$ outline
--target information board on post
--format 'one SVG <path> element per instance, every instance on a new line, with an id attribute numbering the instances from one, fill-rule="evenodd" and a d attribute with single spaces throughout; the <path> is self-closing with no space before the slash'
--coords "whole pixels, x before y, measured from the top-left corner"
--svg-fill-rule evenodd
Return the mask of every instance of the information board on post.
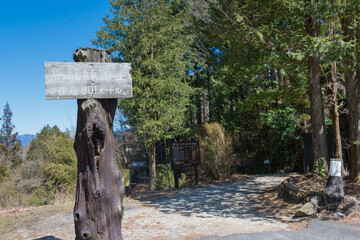
<path id="1" fill-rule="evenodd" d="M 87 62 L 45 62 L 45 79 L 46 99 L 77 99 L 100 98 L 128 98 L 132 97 L 132 81 L 130 72 L 131 68 L 131 63 L 109 63 Z"/>
<path id="2" fill-rule="evenodd" d="M 172 142 L 170 146 L 171 150 L 171 157 L 172 165 L 174 169 L 182 168 L 190 166 L 197 166 L 201 163 L 200 154 L 199 141 L 188 141 L 186 142 Z"/>

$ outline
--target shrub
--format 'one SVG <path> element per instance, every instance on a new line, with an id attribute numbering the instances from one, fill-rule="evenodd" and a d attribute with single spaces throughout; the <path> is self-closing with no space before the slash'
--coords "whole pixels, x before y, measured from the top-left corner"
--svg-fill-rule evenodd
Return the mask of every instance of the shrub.
<path id="1" fill-rule="evenodd" d="M 164 190 L 172 188 L 174 188 L 175 185 L 173 172 L 171 166 L 171 164 L 158 164 L 157 169 L 156 189 L 159 190 Z M 180 178 L 179 181 L 179 187 L 180 187 L 185 183 L 186 179 L 186 174 L 184 173 L 182 173 Z"/>
<path id="2" fill-rule="evenodd" d="M 0 185 L 0 206 L 1 208 L 16 207 L 16 205 L 14 199 L 16 196 L 17 192 L 13 182 L 9 181 L 3 181 Z"/>
<path id="3" fill-rule="evenodd" d="M 212 180 L 221 180 L 225 179 L 229 177 L 232 171 L 231 167 L 233 166 L 235 158 L 233 152 L 232 143 L 232 139 L 222 126 L 221 124 L 217 123 L 207 123 L 203 125 L 200 134 L 196 137 L 200 139 L 200 145 L 201 157 L 202 161 L 200 167 L 201 173 Z"/>
<path id="4" fill-rule="evenodd" d="M 5 163 L 0 163 L 0 183 L 4 181 L 6 178 L 10 176 L 10 170 L 7 164 Z"/>
<path id="5" fill-rule="evenodd" d="M 314 172 L 318 174 L 321 177 L 326 178 L 327 176 L 327 164 L 325 159 L 323 158 L 321 158 L 317 160 L 314 163 Z"/>
<path id="6" fill-rule="evenodd" d="M 26 193 L 22 192 L 17 188 L 15 178 L 10 177 L 3 181 L 0 185 L 0 208 L 10 208 L 22 206 L 27 206 L 28 195 Z"/>
<path id="7" fill-rule="evenodd" d="M 42 179 L 43 177 L 43 171 L 41 167 L 41 162 L 39 161 L 26 161 L 18 168 L 21 172 L 21 178 L 25 180 L 28 179 L 38 178 Z"/>
<path id="8" fill-rule="evenodd" d="M 54 194 L 43 186 L 38 188 L 31 193 L 29 197 L 28 202 L 31 205 L 37 205 L 37 206 L 49 204 L 53 203 L 54 199 Z"/>
<path id="9" fill-rule="evenodd" d="M 77 172 L 76 165 L 76 155 L 73 146 L 73 140 L 68 133 L 63 133 L 55 126 L 51 128 L 50 126 L 45 126 L 33 141 L 31 142 L 27 156 L 29 166 L 39 166 L 41 170 L 41 174 L 32 168 L 26 169 L 27 170 L 25 175 L 31 176 L 39 174 L 44 180 L 44 185 L 48 190 L 54 193 L 64 188 L 69 189 L 75 189 Z"/>
<path id="10" fill-rule="evenodd" d="M 77 174 L 76 161 L 76 155 L 73 146 L 73 140 L 68 133 L 61 132 L 56 126 L 52 128 L 47 125 L 31 143 L 27 156 L 26 161 L 22 162 L 19 166 L 10 169 L 7 163 L 0 164 L 0 208 L 7 208 L 32 205 L 41 205 L 54 203 L 58 201 L 66 200 L 69 196 L 73 197 L 76 187 L 76 178 Z"/>

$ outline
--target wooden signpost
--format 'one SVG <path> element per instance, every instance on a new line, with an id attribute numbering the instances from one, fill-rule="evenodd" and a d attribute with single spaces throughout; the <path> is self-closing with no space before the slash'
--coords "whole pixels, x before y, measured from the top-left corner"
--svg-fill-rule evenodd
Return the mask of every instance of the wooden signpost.
<path id="1" fill-rule="evenodd" d="M 49 99 L 68 99 L 107 98 L 127 98 L 132 97 L 132 85 L 130 71 L 131 67 L 130 63 L 117 63 L 75 62 L 45 62 L 45 76 L 46 98 Z"/>
<path id="2" fill-rule="evenodd" d="M 200 164 L 200 152 L 199 141 L 188 141 L 184 142 L 172 142 L 170 146 L 171 152 L 171 160 L 172 168 L 174 172 L 174 176 L 175 186 L 177 188 L 179 188 L 179 177 L 181 169 L 188 167 L 192 167 L 194 171 L 195 175 L 195 184 L 198 184 L 199 179 L 197 166 Z"/>
<path id="3" fill-rule="evenodd" d="M 45 63 L 46 99 L 63 99 L 76 98 L 78 103 L 78 112 L 76 136 L 74 146 L 78 158 L 77 171 L 77 184 L 74 216 L 76 240 L 92 239 L 107 240 L 122 240 L 121 225 L 123 210 L 124 185 L 121 179 L 122 175 L 116 163 L 115 148 L 115 139 L 112 128 L 117 104 L 117 98 L 125 98 L 132 97 L 132 86 L 130 72 L 130 64 L 111 63 L 110 55 L 104 50 L 85 48 L 75 50 L 74 57 L 75 63 Z"/>
<path id="4" fill-rule="evenodd" d="M 199 141 L 189 141 L 185 142 L 172 142 L 170 146 L 172 155 L 172 164 L 173 168 L 181 168 L 191 166 L 198 166 L 200 163 L 200 154 Z"/>

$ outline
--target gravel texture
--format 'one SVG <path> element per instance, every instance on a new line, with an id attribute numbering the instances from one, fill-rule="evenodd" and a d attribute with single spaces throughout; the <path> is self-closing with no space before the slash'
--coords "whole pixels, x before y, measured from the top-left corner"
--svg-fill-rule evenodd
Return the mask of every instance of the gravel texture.
<path id="1" fill-rule="evenodd" d="M 263 211 L 259 211 L 259 204 L 258 200 L 266 191 L 278 185 L 285 179 L 287 175 L 256 175 L 242 181 L 220 184 L 215 184 L 182 191 L 159 198 L 141 200 L 126 200 L 124 204 L 125 208 L 125 213 L 123 221 L 123 239 L 198 239 L 208 236 L 223 236 L 233 234 L 278 231 L 295 229 L 290 226 L 297 221 L 288 216 L 272 216 Z M 51 240 L 58 239 L 75 239 L 71 204 L 67 205 L 54 206 L 25 209 L 21 211 L 9 212 L 0 212 L 0 218 L 8 222 L 5 228 L 0 229 L 0 239 L 4 240 L 27 239 L 47 239 Z M 24 223 L 13 223 L 18 220 Z"/>

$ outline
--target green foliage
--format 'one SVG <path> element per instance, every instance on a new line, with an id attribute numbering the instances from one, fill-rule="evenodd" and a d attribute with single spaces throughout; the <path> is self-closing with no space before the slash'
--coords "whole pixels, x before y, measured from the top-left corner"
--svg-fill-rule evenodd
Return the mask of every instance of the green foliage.
<path id="1" fill-rule="evenodd" d="M 70 165 L 63 164 L 59 163 L 54 163 L 50 162 L 48 163 L 44 163 L 43 162 L 42 167 L 46 181 L 47 186 L 52 189 L 60 189 L 63 187 L 69 187 L 73 188 L 75 187 L 76 179 L 76 167 L 74 164 Z"/>
<path id="2" fill-rule="evenodd" d="M 54 195 L 53 192 L 49 191 L 45 186 L 43 186 L 36 189 L 36 190 L 31 193 L 28 199 L 28 204 L 30 205 L 34 205 L 38 206 L 45 205 L 53 203 L 54 199 Z"/>
<path id="3" fill-rule="evenodd" d="M 61 132 L 57 126 L 51 127 L 47 125 L 36 135 L 36 139 L 33 139 L 29 147 L 27 154 L 27 161 L 28 168 L 24 171 L 23 175 L 33 179 L 35 176 L 39 176 L 43 178 L 43 184 L 38 191 L 39 199 L 36 198 L 37 193 L 33 193 L 32 198 L 30 198 L 31 203 L 38 204 L 43 203 L 47 203 L 54 198 L 55 192 L 62 191 L 74 191 L 77 177 L 77 168 L 76 155 L 73 146 L 74 141 L 68 133 Z M 34 166 L 38 166 L 40 169 L 34 169 Z"/>
<path id="4" fill-rule="evenodd" d="M 189 1 L 150 0 L 134 2 L 115 0 L 111 2 L 111 14 L 104 18 L 104 25 L 97 33 L 96 45 L 112 51 L 115 61 L 132 62 L 133 73 L 134 98 L 120 101 L 119 107 L 125 119 L 124 123 L 136 130 L 146 143 L 150 157 L 154 157 L 154 146 L 156 141 L 187 135 L 191 127 L 195 128 L 205 122 L 219 122 L 239 140 L 233 144 L 238 157 L 259 172 L 264 170 L 274 172 L 288 170 L 302 170 L 301 137 L 304 131 L 309 131 L 310 103 L 308 93 L 310 89 L 308 59 L 312 56 L 320 56 L 321 88 L 326 89 L 332 62 L 337 61 L 337 74 L 339 85 L 339 99 L 343 100 L 350 91 L 340 90 L 346 76 L 358 71 L 359 65 L 357 53 L 359 49 L 358 37 L 353 31 L 359 28 L 358 17 L 358 1 L 298 1 L 293 0 L 247 1 L 211 1 L 207 0 Z M 326 119 L 330 119 L 329 104 L 324 104 Z M 270 159 L 270 167 L 262 165 L 265 159 Z M 316 34 L 309 34 L 316 24 Z M 323 99 L 321 95 L 310 99 Z M 334 29 L 334 34 L 329 34 L 329 29 Z M 308 20 L 314 20 L 314 24 L 309 24 Z"/>
<path id="5" fill-rule="evenodd" d="M 235 163 L 232 144 L 232 138 L 219 123 L 205 123 L 199 135 L 196 137 L 200 139 L 201 161 L 200 170 L 204 175 L 212 180 L 222 180 L 228 178 L 232 172 L 232 167 Z"/>
<path id="6" fill-rule="evenodd" d="M 186 79 L 187 67 L 190 63 L 190 48 L 192 41 L 191 36 L 187 35 L 185 21 L 187 7 L 180 1 L 171 1 L 165 0 L 157 1 L 149 0 L 129 3 L 125 1 L 118 0 L 110 2 L 113 15 L 104 18 L 105 24 L 97 34 L 97 39 L 93 42 L 97 45 L 112 51 L 115 61 L 132 62 L 133 98 L 120 100 L 119 108 L 129 124 L 136 129 L 139 135 L 143 137 L 148 146 L 159 140 L 166 139 L 181 134 L 188 130 L 185 126 L 186 117 L 185 113 L 190 103 L 190 97 L 193 92 Z"/>
<path id="7" fill-rule="evenodd" d="M 323 158 L 319 158 L 321 159 L 317 159 L 314 163 L 314 172 L 318 174 L 320 176 L 324 178 L 328 177 L 327 176 L 327 164 L 325 159 Z"/>
<path id="8" fill-rule="evenodd" d="M 36 178 L 43 179 L 43 172 L 41 166 L 41 164 L 42 162 L 38 160 L 33 160 L 29 161 L 29 160 L 23 163 L 19 169 L 20 172 L 21 170 L 21 175 L 23 179 L 32 179 Z"/>
<path id="9" fill-rule="evenodd" d="M 57 126 L 51 127 L 47 125 L 36 135 L 36 139 L 33 139 L 30 144 L 27 156 L 27 161 L 39 161 L 45 181 L 45 185 L 50 189 L 54 191 L 60 188 L 68 188 L 75 189 L 77 171 L 76 168 L 76 155 L 73 146 L 73 140 L 68 133 L 61 132 Z"/>
<path id="10" fill-rule="evenodd" d="M 159 190 L 165 190 L 170 189 L 175 187 L 174 177 L 173 172 L 171 166 L 171 164 L 160 164 L 157 166 L 157 170 L 156 189 Z M 181 173 L 181 176 L 179 180 L 179 187 L 180 187 L 185 183 L 186 179 L 186 175 L 185 173 Z"/>
<path id="11" fill-rule="evenodd" d="M 4 113 L 2 119 L 2 127 L 0 130 L 0 153 L 3 157 L 5 162 L 9 164 L 10 168 L 13 168 L 19 165 L 22 161 L 20 155 L 21 148 L 21 144 L 19 140 L 17 138 L 18 133 L 13 133 L 15 126 L 13 125 L 11 120 L 13 115 L 9 105 L 7 102 L 4 108 Z"/>
<path id="12" fill-rule="evenodd" d="M 287 105 L 283 104 L 277 108 L 271 109 L 266 112 L 260 112 L 259 125 L 263 127 L 259 130 L 267 133 L 266 140 L 263 149 L 266 153 L 266 157 L 261 160 L 270 159 L 270 168 L 272 172 L 277 172 L 286 169 L 292 170 L 297 159 L 293 157 L 297 154 L 297 145 L 302 143 L 299 143 L 299 128 L 298 124 L 296 120 L 296 110 L 290 106 L 285 106 Z"/>
<path id="13" fill-rule="evenodd" d="M 5 163 L 0 163 L 0 183 L 4 181 L 6 178 L 10 176 L 10 169 L 9 169 L 7 164 Z"/>
<path id="14" fill-rule="evenodd" d="M 46 160 L 42 163 L 42 168 L 44 172 L 46 183 L 49 188 L 58 189 L 61 187 L 69 188 L 74 188 L 76 183 L 77 171 L 76 166 L 76 155 L 73 146 L 74 140 L 67 134 L 55 134 L 46 141 L 45 146 L 45 156 L 47 156 Z"/>
<path id="15" fill-rule="evenodd" d="M 7 163 L 0 163 L 0 207 L 6 208 L 33 205 L 42 205 L 52 203 L 60 198 L 66 198 L 66 195 L 72 194 L 75 190 L 77 177 L 76 156 L 73 146 L 73 140 L 68 133 L 63 133 L 56 127 L 45 126 L 37 135 L 36 139 L 33 139 L 29 146 L 26 161 L 22 162 L 18 167 L 11 170 L 11 175 Z"/>
<path id="16" fill-rule="evenodd" d="M 201 79 L 205 88 L 212 92 L 209 98 L 210 120 L 222 123 L 226 130 L 231 132 L 237 136 L 239 142 L 234 143 L 236 152 L 243 163 L 260 172 L 264 170 L 268 171 L 269 167 L 263 165 L 264 160 L 269 159 L 271 163 L 271 171 L 278 171 L 286 165 L 292 165 L 300 158 L 299 151 L 296 146 L 299 142 L 299 125 L 301 116 L 309 112 L 309 102 L 307 96 L 307 64 L 303 60 L 292 57 L 291 52 L 302 53 L 306 42 L 302 37 L 302 32 L 304 28 L 304 20 L 298 22 L 291 11 L 286 11 L 289 7 L 284 5 L 281 1 L 203 1 L 192 2 L 190 7 L 194 14 L 198 34 L 207 50 L 206 59 L 202 71 L 211 77 Z"/>
<path id="17" fill-rule="evenodd" d="M 40 132 L 36 134 L 36 138 L 32 140 L 29 146 L 29 149 L 26 156 L 27 160 L 35 160 L 46 161 L 48 157 L 47 154 L 46 148 L 47 148 L 46 144 L 53 136 L 57 136 L 59 137 L 65 135 L 65 133 L 62 133 L 58 127 L 56 126 L 50 127 L 52 126 L 46 125 Z"/>
<path id="18" fill-rule="evenodd" d="M 129 2 L 121 0 L 110 1 L 112 14 L 104 18 L 104 26 L 97 33 L 97 39 L 93 41 L 96 45 L 112 51 L 114 61 L 132 62 L 133 97 L 128 99 L 120 99 L 119 104 L 119 110 L 124 116 L 125 123 L 134 128 L 145 143 L 150 157 L 150 161 L 154 161 L 155 151 L 155 142 L 161 140 L 168 139 L 174 136 L 185 134 L 190 129 L 186 126 L 187 120 L 187 110 L 190 105 L 190 99 L 194 91 L 189 84 L 188 67 L 191 63 L 192 57 L 191 46 L 193 42 L 192 35 L 188 34 L 186 21 L 188 21 L 187 8 L 183 1 L 159 0 L 161 1 L 150 0 Z M 151 187 L 155 182 L 155 164 L 150 164 Z"/>

